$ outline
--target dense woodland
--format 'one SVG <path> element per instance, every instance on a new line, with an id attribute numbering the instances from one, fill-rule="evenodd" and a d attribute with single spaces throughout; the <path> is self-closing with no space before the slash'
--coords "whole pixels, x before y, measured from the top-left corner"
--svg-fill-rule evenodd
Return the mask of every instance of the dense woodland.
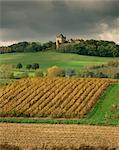
<path id="1" fill-rule="evenodd" d="M 16 44 L 11 45 L 6 47 L 0 47 L 0 53 L 3 54 L 1 53 L 6 53 L 21 52 L 34 52 L 43 51 L 51 49 L 55 49 L 55 43 L 54 43 L 51 41 L 50 41 L 46 43 L 42 44 L 39 42 L 28 42 L 24 41 L 26 42 L 20 42 Z"/>
<path id="2" fill-rule="evenodd" d="M 105 41 L 91 40 L 88 40 L 84 41 L 79 42 L 81 43 L 67 44 L 63 44 L 60 46 L 58 51 L 66 53 L 74 53 L 82 55 L 98 56 L 107 57 L 119 57 L 119 45 L 117 45 L 113 42 Z"/>
<path id="3" fill-rule="evenodd" d="M 81 43 L 65 43 L 60 45 L 58 49 L 56 49 L 55 44 L 55 42 L 50 41 L 46 43 L 41 44 L 40 42 L 22 42 L 15 44 L 12 45 L 7 47 L 0 47 L 0 52 L 1 54 L 5 53 L 22 52 L 33 52 L 44 51 L 53 50 L 58 52 L 67 53 L 73 53 L 83 55 L 97 56 L 108 57 L 119 57 L 119 45 L 111 41 L 93 40 L 87 40 L 85 41 L 83 40 L 79 42 Z"/>

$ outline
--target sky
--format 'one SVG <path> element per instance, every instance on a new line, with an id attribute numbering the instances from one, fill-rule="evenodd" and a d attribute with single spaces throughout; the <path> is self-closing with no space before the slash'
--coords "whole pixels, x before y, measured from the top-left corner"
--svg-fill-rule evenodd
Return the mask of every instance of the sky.
<path id="1" fill-rule="evenodd" d="M 113 41 L 119 44 L 119 0 L 0 0 L 0 46 L 6 46 L 17 42 L 28 41 L 44 42 L 51 41 L 55 41 L 56 35 L 61 33 L 67 37 L 67 39 L 74 38 L 89 39 L 104 40 Z"/>

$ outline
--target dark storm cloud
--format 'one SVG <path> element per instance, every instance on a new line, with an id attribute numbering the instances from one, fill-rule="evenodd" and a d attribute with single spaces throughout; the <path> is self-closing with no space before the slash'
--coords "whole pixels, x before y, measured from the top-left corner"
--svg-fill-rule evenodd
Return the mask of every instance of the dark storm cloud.
<path id="1" fill-rule="evenodd" d="M 118 30 L 118 22 L 119 8 L 118 1 L 108 1 L 110 0 L 100 1 L 93 0 L 71 1 L 66 0 L 58 1 L 59 0 L 52 1 L 54 0 L 46 1 L 33 1 L 29 0 L 23 1 L 14 0 L 16 1 L 6 0 L 0 2 L 1 7 L 0 26 L 1 37 L 0 41 L 9 41 L 13 40 L 16 41 L 31 40 L 29 41 L 39 40 L 43 41 L 50 40 L 54 40 L 56 34 L 61 32 L 70 37 L 73 36 L 83 37 L 90 38 L 99 38 L 99 35 L 103 32 L 108 35 L 108 30 L 114 31 L 112 30 Z"/>

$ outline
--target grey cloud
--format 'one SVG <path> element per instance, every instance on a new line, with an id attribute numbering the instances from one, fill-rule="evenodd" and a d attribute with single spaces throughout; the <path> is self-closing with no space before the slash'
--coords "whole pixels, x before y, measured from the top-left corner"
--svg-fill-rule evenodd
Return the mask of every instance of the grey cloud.
<path id="1" fill-rule="evenodd" d="M 98 33 L 99 35 L 101 31 L 100 24 L 104 23 L 108 25 L 110 29 L 114 28 L 118 28 L 117 22 L 115 21 L 119 16 L 119 8 L 118 1 L 109 0 L 101 1 L 88 0 L 82 1 L 71 1 L 65 0 L 59 1 L 55 0 L 45 1 L 28 1 L 30 0 L 22 1 L 17 1 L 19 0 L 13 1 L 8 0 L 6 1 L 2 1 L 0 2 L 1 6 L 0 27 L 0 31 L 4 31 L 2 35 L 0 40 L 16 40 L 20 41 L 27 40 L 32 40 L 30 41 L 39 40 L 52 40 L 54 39 L 56 34 L 61 32 L 69 36 L 80 36 L 90 38 L 98 38 Z"/>

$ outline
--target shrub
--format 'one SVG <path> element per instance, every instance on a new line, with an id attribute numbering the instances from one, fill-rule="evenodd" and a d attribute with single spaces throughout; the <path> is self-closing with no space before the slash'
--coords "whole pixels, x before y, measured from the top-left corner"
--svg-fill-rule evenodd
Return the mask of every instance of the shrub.
<path id="1" fill-rule="evenodd" d="M 20 72 L 16 74 L 14 78 L 19 79 L 28 77 L 28 73 L 26 72 Z"/>
<path id="2" fill-rule="evenodd" d="M 13 66 L 12 65 L 8 65 L 4 64 L 5 65 L 1 65 L 0 68 L 0 78 L 3 79 L 1 78 L 6 79 L 10 78 L 8 79 L 10 79 L 14 77 L 13 74 Z"/>
<path id="3" fill-rule="evenodd" d="M 48 68 L 48 76 L 51 77 L 61 77 L 65 76 L 65 74 L 64 70 L 57 66 L 52 66 L 54 67 Z"/>
<path id="4" fill-rule="evenodd" d="M 34 63 L 32 66 L 32 69 L 36 69 L 35 70 L 39 68 L 39 64 L 38 63 Z"/>
<path id="5" fill-rule="evenodd" d="M 23 68 L 23 65 L 20 63 L 19 62 L 16 66 L 17 69 L 19 69 Z"/>
<path id="6" fill-rule="evenodd" d="M 75 70 L 73 69 L 69 69 L 65 70 L 65 76 L 68 77 L 75 76 L 76 74 Z"/>
<path id="7" fill-rule="evenodd" d="M 84 77 L 94 77 L 95 76 L 94 72 L 90 71 L 86 71 L 84 74 Z"/>
<path id="8" fill-rule="evenodd" d="M 107 64 L 108 66 L 117 67 L 119 66 L 119 61 L 115 60 L 111 61 L 110 60 Z"/>
<path id="9" fill-rule="evenodd" d="M 42 71 L 40 70 L 36 70 L 35 73 L 35 77 L 43 77 L 44 75 Z"/>
<path id="10" fill-rule="evenodd" d="M 115 80 L 116 79 L 119 79 L 119 73 L 118 73 L 114 75 Z"/>
<path id="11" fill-rule="evenodd" d="M 31 68 L 32 70 L 32 65 L 31 64 L 27 64 L 26 67 L 26 69 L 30 70 Z"/>

